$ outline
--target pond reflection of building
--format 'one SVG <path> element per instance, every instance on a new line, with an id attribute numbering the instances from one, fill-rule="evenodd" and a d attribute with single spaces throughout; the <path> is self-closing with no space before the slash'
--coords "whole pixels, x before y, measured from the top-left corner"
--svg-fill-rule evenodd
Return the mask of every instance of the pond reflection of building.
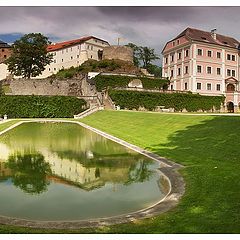
<path id="1" fill-rule="evenodd" d="M 56 153 L 44 152 L 45 160 L 50 164 L 53 175 L 50 179 L 54 181 L 73 185 L 71 184 L 77 185 L 85 190 L 89 190 L 103 186 L 106 183 L 118 183 L 127 181 L 128 178 L 129 166 L 117 168 L 99 167 L 85 167 L 81 163 L 74 160 L 70 160 L 66 158 L 62 158 L 60 159 Z"/>

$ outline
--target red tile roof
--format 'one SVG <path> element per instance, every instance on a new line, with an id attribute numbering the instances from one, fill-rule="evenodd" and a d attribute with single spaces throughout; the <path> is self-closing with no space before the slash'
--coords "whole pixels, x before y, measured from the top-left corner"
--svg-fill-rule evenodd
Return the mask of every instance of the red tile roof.
<path id="1" fill-rule="evenodd" d="M 234 38 L 218 34 L 216 34 L 216 40 L 213 38 L 211 32 L 208 32 L 197 29 L 191 28 L 187 28 L 175 38 L 168 42 L 168 43 L 177 39 L 183 36 L 184 36 L 190 40 L 213 44 L 238 49 L 239 47 L 240 42 L 235 39 Z M 163 52 L 166 46 L 166 44 L 163 50 Z"/>
<path id="2" fill-rule="evenodd" d="M 80 44 L 84 42 L 93 38 L 94 39 L 102 41 L 108 44 L 109 46 L 109 43 L 107 41 L 97 38 L 93 36 L 86 36 L 88 37 L 83 37 L 78 39 L 62 42 L 54 44 L 52 44 L 47 47 L 47 51 L 49 52 L 59 50 L 73 45 Z"/>

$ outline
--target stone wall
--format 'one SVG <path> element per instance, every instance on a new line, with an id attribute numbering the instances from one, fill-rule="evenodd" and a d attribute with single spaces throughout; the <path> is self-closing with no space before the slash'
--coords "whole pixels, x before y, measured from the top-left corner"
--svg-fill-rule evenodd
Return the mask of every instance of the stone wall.
<path id="1" fill-rule="evenodd" d="M 128 61 L 133 63 L 133 51 L 130 47 L 124 46 L 111 46 L 107 47 L 104 47 L 103 52 L 103 60 L 108 59 L 117 59 L 125 61 Z"/>
<path id="2" fill-rule="evenodd" d="M 46 79 L 15 79 L 10 82 L 10 87 L 12 96 L 13 95 L 52 95 L 73 96 L 81 96 L 82 94 L 82 82 L 83 78 L 76 79 L 72 79 L 66 80 L 68 79 L 61 80 L 55 79 L 51 79 Z"/>

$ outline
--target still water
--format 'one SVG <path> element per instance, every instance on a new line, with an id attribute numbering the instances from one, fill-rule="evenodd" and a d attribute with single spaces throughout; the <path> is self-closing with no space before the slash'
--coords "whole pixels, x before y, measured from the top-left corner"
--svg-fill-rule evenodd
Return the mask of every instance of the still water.
<path id="1" fill-rule="evenodd" d="M 168 192 L 168 183 L 158 170 L 158 163 L 82 127 L 76 124 L 68 123 L 25 123 L 0 136 L 0 215 L 32 220 L 79 220 L 113 216 L 136 211 L 147 207 L 159 201 Z"/>

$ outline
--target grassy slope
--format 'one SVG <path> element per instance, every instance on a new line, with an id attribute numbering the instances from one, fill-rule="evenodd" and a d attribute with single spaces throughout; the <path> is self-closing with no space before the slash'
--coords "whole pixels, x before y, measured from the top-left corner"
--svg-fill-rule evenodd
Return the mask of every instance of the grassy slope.
<path id="1" fill-rule="evenodd" d="M 30 232 L 34 233 L 43 232 L 47 233 L 62 232 L 68 232 L 127 233 L 240 233 L 240 222 L 239 218 L 240 212 L 239 191 L 240 187 L 239 174 L 240 166 L 239 162 L 240 158 L 238 145 L 240 141 L 240 118 L 236 117 L 192 116 L 182 115 L 108 111 L 102 111 L 81 120 L 86 123 L 130 142 L 185 165 L 185 168 L 181 170 L 186 182 L 186 192 L 180 204 L 174 209 L 166 213 L 152 219 L 138 221 L 134 223 L 118 225 L 99 229 L 86 229 L 73 231 L 45 230 L 36 230 L 7 226 L 0 226 L 0 232 L 5 233 L 9 232 L 22 233 Z"/>

